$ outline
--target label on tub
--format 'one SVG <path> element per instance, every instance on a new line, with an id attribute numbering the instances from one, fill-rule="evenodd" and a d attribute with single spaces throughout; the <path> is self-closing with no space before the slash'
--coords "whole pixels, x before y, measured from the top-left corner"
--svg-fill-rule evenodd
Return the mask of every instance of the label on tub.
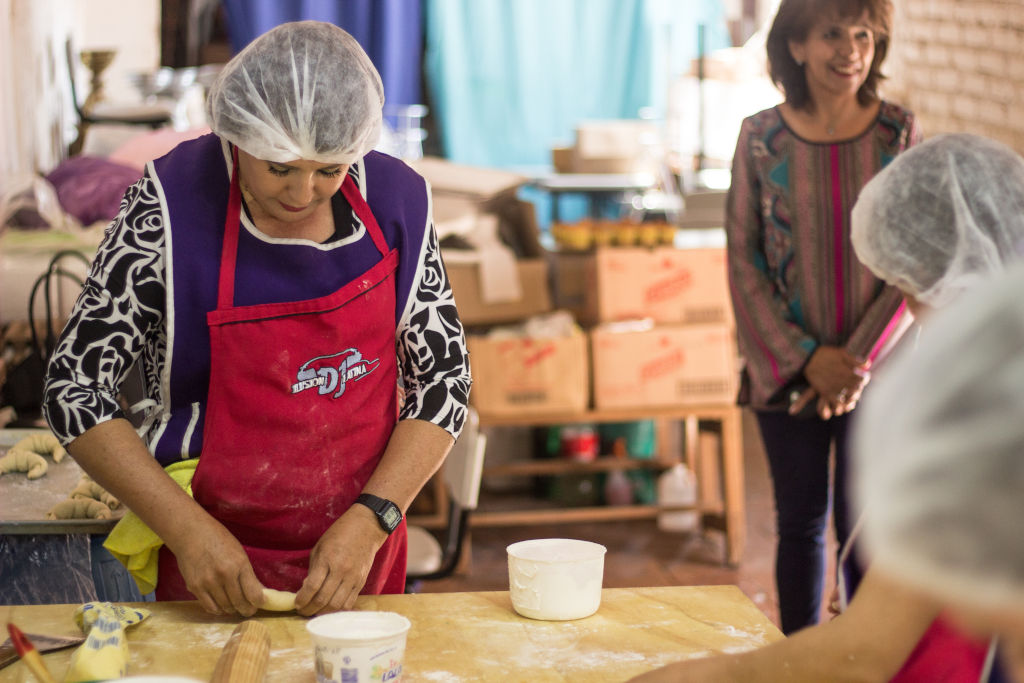
<path id="1" fill-rule="evenodd" d="M 315 651 L 315 667 L 317 683 L 349 683 L 392 682 L 401 680 L 402 666 L 402 654 L 397 647 L 389 647 L 380 651 L 374 651 L 363 648 L 322 646 L 316 646 Z"/>

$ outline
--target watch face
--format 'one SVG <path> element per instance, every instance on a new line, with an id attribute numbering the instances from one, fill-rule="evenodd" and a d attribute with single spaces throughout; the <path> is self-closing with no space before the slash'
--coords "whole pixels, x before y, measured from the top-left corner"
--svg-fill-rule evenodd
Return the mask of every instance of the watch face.
<path id="1" fill-rule="evenodd" d="M 388 505 L 383 512 L 383 522 L 391 529 L 396 528 L 401 521 L 402 516 L 398 509 L 393 505 Z"/>

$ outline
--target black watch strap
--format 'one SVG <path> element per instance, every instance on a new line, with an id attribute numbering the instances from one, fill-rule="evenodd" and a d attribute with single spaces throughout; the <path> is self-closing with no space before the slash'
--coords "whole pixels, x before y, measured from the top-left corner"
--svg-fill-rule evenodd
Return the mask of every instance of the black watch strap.
<path id="1" fill-rule="evenodd" d="M 357 498 L 355 502 L 363 505 L 371 509 L 375 514 L 379 524 L 384 531 L 390 535 L 400 524 L 403 517 L 401 512 L 397 505 L 391 501 L 368 493 L 362 493 Z"/>

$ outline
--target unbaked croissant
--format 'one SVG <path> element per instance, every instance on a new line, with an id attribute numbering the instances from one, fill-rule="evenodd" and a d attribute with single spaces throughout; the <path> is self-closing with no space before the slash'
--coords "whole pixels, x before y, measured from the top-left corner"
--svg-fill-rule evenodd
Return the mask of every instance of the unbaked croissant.
<path id="1" fill-rule="evenodd" d="M 69 495 L 70 498 L 82 498 L 98 500 L 106 505 L 112 510 L 117 509 L 120 505 L 119 500 L 97 483 L 86 475 L 84 475 Z"/>
<path id="2" fill-rule="evenodd" d="M 46 515 L 46 519 L 111 519 L 111 511 L 105 504 L 90 498 L 74 498 L 62 501 L 54 506 Z"/>
<path id="3" fill-rule="evenodd" d="M 26 472 L 28 479 L 36 479 L 44 475 L 49 467 L 46 460 L 38 454 L 28 450 L 12 447 L 4 457 L 0 458 L 0 475 L 12 472 Z"/>
<path id="4" fill-rule="evenodd" d="M 48 432 L 45 432 L 28 436 L 18 441 L 12 448 L 26 450 L 42 455 L 50 455 L 56 463 L 60 463 L 67 454 L 67 452 L 54 435 Z"/>

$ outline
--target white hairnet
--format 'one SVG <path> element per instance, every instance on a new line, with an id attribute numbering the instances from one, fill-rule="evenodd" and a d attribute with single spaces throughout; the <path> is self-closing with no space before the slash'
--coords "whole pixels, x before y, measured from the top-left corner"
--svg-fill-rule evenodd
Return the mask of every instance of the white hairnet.
<path id="1" fill-rule="evenodd" d="M 874 564 L 942 597 L 989 607 L 1024 600 L 1024 391 L 1024 267 L 1019 265 L 969 291 L 945 309 L 936 312 L 923 327 L 917 349 L 904 349 L 874 380 L 859 409 L 853 432 L 855 495 L 865 514 L 863 540 Z"/>
<path id="2" fill-rule="evenodd" d="M 282 24 L 257 38 L 226 64 L 211 87 L 206 106 L 210 127 L 214 132 L 255 157 L 276 162 L 287 162 L 299 159 L 324 163 L 348 164 L 364 156 L 378 141 L 382 125 L 383 89 L 380 78 L 370 59 L 352 36 L 337 26 L 319 21 L 303 21 Z"/>
<path id="3" fill-rule="evenodd" d="M 933 307 L 943 306 L 977 282 L 1001 270 L 1005 261 L 1012 259 L 1024 238 L 1024 160 L 1011 149 L 995 141 L 969 134 L 940 135 L 904 152 L 871 180 L 862 190 L 852 212 L 852 242 L 858 258 L 880 278 Z"/>

